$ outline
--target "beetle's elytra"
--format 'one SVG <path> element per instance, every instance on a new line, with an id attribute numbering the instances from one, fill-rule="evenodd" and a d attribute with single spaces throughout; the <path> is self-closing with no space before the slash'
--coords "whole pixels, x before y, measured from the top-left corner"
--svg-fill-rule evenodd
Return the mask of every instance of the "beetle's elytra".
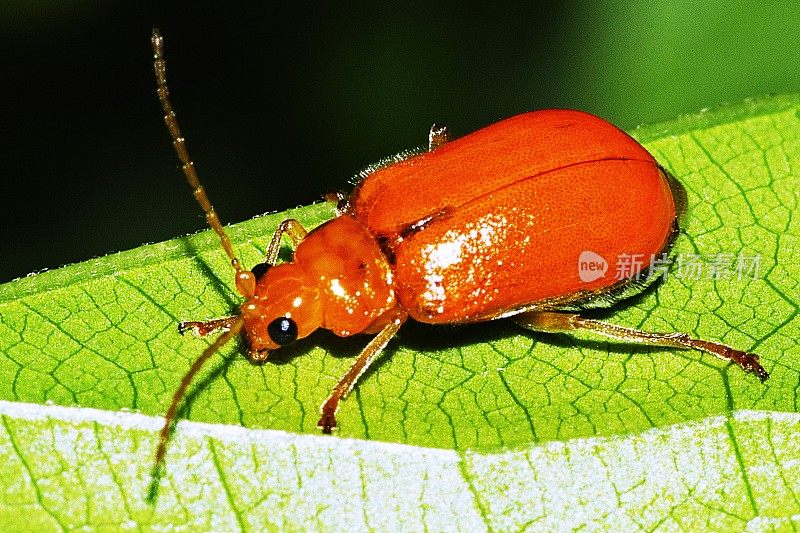
<path id="1" fill-rule="evenodd" d="M 733 362 L 764 381 L 768 376 L 755 355 L 681 333 L 647 333 L 580 316 L 580 310 L 609 306 L 652 282 L 658 276 L 648 268 L 651 259 L 667 253 L 677 232 L 678 212 L 672 180 L 640 144 L 606 121 L 583 112 L 563 110 L 534 111 L 506 119 L 457 140 L 447 141 L 445 130 L 432 128 L 428 150 L 372 169 L 348 197 L 339 196 L 338 217 L 308 232 L 295 220 L 285 220 L 272 236 L 264 262 L 249 270 L 243 269 L 196 175 L 168 97 L 162 39 L 157 30 L 152 35 L 159 100 L 182 167 L 196 197 L 236 271 L 236 288 L 245 300 L 235 316 L 206 321 L 181 323 L 180 330 L 205 335 L 215 331 L 223 332 L 192 366 L 173 397 L 161 435 L 155 466 L 162 464 L 168 436 L 179 404 L 195 372 L 223 344 L 241 332 L 252 361 L 264 361 L 272 351 L 323 327 L 342 337 L 363 333 L 374 335 L 322 406 L 319 427 L 327 434 L 335 427 L 337 406 L 406 320 L 434 323 L 468 323 L 508 317 L 527 328 L 548 333 L 582 329 L 622 341 L 704 351 Z M 275 264 L 284 235 L 296 246 L 292 262 Z M 620 279 L 609 274 L 621 271 L 620 257 L 645 257 Z M 602 258 L 604 271 L 591 271 L 595 258 Z M 586 258 L 590 276 L 577 267 Z"/>

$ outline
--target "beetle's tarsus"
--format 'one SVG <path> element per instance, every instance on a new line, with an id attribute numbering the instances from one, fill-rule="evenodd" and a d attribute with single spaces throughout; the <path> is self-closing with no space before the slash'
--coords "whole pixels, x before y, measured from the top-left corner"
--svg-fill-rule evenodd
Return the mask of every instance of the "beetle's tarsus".
<path id="1" fill-rule="evenodd" d="M 266 349 L 264 350 L 259 350 L 249 349 L 247 352 L 247 357 L 250 362 L 254 364 L 259 365 L 265 362 L 268 358 L 271 351 Z"/>
<path id="2" fill-rule="evenodd" d="M 204 337 L 212 333 L 219 331 L 224 332 L 230 330 L 233 323 L 237 320 L 236 316 L 204 321 L 183 321 L 178 324 L 178 332 L 183 336 L 187 332 L 191 332 L 197 336 Z"/>
<path id="3" fill-rule="evenodd" d="M 331 434 L 333 429 L 337 428 L 335 417 L 332 413 L 328 413 L 324 412 L 324 406 L 322 416 L 319 421 L 317 427 L 321 430 L 323 434 Z"/>
<path id="4" fill-rule="evenodd" d="M 705 351 L 723 359 L 729 360 L 739 366 L 743 371 L 756 375 L 763 384 L 769 377 L 768 372 L 763 368 L 759 362 L 759 356 L 753 353 L 741 351 L 726 345 L 709 341 L 692 339 L 687 337 L 687 341 L 685 345 L 691 348 L 698 349 Z"/>
<path id="5" fill-rule="evenodd" d="M 428 150 L 432 151 L 446 143 L 450 140 L 450 135 L 446 126 L 444 126 L 433 124 L 429 132 L 429 145 Z"/>
<path id="6" fill-rule="evenodd" d="M 746 372 L 752 373 L 756 375 L 763 384 L 769 377 L 769 373 L 764 369 L 758 361 L 760 357 L 756 354 L 736 350 L 732 350 L 733 353 L 729 354 L 730 359 L 742 368 Z"/>
<path id="7" fill-rule="evenodd" d="M 181 335 L 185 335 L 188 332 L 190 332 L 197 336 L 203 336 L 206 334 L 202 332 L 206 329 L 203 327 L 204 323 L 197 321 L 183 321 L 178 324 L 178 331 Z"/>

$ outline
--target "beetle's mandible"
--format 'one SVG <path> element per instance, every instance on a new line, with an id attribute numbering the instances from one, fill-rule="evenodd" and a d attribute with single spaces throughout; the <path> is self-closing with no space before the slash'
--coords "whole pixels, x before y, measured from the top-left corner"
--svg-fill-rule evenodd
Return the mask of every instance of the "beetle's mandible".
<path id="1" fill-rule="evenodd" d="M 264 361 L 272 351 L 323 327 L 342 337 L 363 333 L 374 335 L 322 406 L 319 427 L 326 434 L 336 427 L 335 415 L 340 403 L 406 320 L 453 325 L 508 317 L 524 327 L 543 332 L 586 330 L 611 338 L 634 343 L 704 351 L 734 363 L 764 381 L 769 377 L 756 355 L 682 333 L 643 332 L 580 316 L 582 310 L 608 306 L 641 290 L 659 276 L 651 259 L 666 257 L 677 233 L 680 206 L 675 182 L 640 144 L 610 123 L 584 112 L 551 109 L 520 114 L 450 142 L 444 129 L 432 127 L 427 150 L 374 167 L 363 178 L 349 197 L 338 196 L 337 217 L 308 232 L 295 220 L 284 220 L 271 238 L 264 262 L 247 271 L 240 263 L 210 201 L 198 179 L 169 100 L 161 35 L 155 29 L 152 38 L 158 94 L 175 148 L 193 192 L 234 267 L 236 287 L 244 300 L 237 315 L 208 321 L 182 323 L 179 330 L 204 335 L 218 331 L 223 332 L 193 364 L 176 391 L 166 416 L 156 456 L 156 469 L 161 465 L 178 406 L 197 370 L 226 342 L 242 333 L 250 361 Z M 291 263 L 275 264 L 284 236 L 296 247 Z M 643 258 L 626 269 L 623 257 Z"/>

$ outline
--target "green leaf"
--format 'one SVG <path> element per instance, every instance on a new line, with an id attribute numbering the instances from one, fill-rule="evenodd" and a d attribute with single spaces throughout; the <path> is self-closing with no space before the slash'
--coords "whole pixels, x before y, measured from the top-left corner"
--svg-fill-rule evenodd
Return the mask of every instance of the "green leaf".
<path id="1" fill-rule="evenodd" d="M 207 232 L 90 261 L 0 285 L 0 471 L 3 481 L 0 522 L 7 530 L 122 529 L 403 529 L 458 530 L 590 527 L 598 530 L 631 528 L 789 530 L 800 526 L 800 442 L 798 292 L 800 128 L 800 98 L 792 96 L 749 102 L 637 130 L 635 134 L 687 188 L 688 213 L 676 246 L 678 258 L 696 255 L 705 271 L 698 276 L 676 264 L 665 281 L 607 316 L 614 323 L 655 331 L 683 331 L 757 352 L 771 377 L 766 383 L 708 355 L 611 343 L 585 335 L 535 335 L 501 322 L 458 328 L 435 328 L 409 324 L 341 407 L 339 436 L 317 436 L 318 408 L 365 342 L 365 338 L 339 339 L 323 332 L 275 354 L 263 367 L 249 364 L 234 344 L 225 348 L 195 382 L 166 457 L 167 469 L 154 507 L 145 503 L 152 459 L 163 414 L 181 378 L 208 341 L 177 334 L 177 321 L 222 316 L 235 311 L 238 299 L 232 286 L 232 271 L 213 234 Z M 258 262 L 279 220 L 292 215 L 311 228 L 333 214 L 329 205 L 318 205 L 259 218 L 231 227 L 231 236 L 245 264 Z M 730 265 L 740 257 L 761 259 L 754 272 L 708 277 L 711 263 L 725 258 Z"/>

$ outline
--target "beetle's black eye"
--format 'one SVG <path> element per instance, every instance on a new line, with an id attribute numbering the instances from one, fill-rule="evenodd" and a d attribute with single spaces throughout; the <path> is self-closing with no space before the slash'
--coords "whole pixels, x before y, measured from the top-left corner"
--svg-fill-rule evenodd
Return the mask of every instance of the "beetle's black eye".
<path id="1" fill-rule="evenodd" d="M 285 317 L 279 317 L 272 321 L 267 327 L 267 331 L 272 341 L 281 346 L 290 344 L 296 340 L 298 333 L 297 325 L 291 318 Z"/>
<path id="2" fill-rule="evenodd" d="M 254 266 L 251 270 L 257 280 L 261 279 L 266 273 L 272 265 L 268 263 L 261 263 Z"/>

